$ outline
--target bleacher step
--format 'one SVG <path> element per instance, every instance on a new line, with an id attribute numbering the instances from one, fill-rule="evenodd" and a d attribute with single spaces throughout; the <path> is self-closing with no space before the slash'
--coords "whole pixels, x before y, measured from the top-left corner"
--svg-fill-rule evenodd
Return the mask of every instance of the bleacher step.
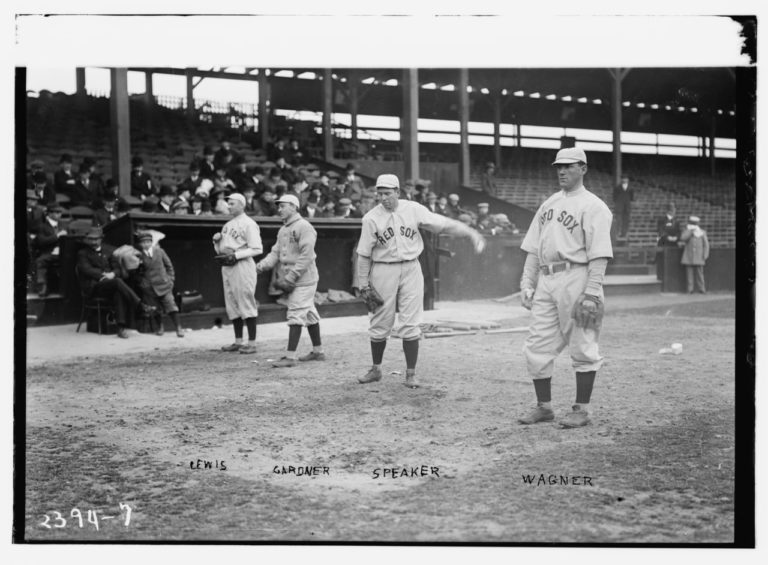
<path id="1" fill-rule="evenodd" d="M 603 285 L 605 296 L 648 294 L 655 294 L 661 292 L 661 282 L 657 280 L 656 275 L 606 275 Z"/>

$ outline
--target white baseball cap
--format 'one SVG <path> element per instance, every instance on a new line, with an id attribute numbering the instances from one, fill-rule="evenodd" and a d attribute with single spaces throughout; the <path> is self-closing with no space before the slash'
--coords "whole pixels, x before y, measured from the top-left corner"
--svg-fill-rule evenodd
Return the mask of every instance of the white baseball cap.
<path id="1" fill-rule="evenodd" d="M 283 202 L 292 204 L 298 209 L 300 206 L 298 198 L 294 195 L 285 193 L 278 199 L 276 201 L 278 204 Z"/>
<path id="2" fill-rule="evenodd" d="M 567 148 L 564 148 L 557 152 L 556 158 L 552 165 L 565 164 L 571 164 L 579 162 L 587 163 L 587 159 L 584 150 L 576 147 L 571 147 Z"/>
<path id="3" fill-rule="evenodd" d="M 393 174 L 382 174 L 378 176 L 376 183 L 376 188 L 393 189 L 399 190 L 400 186 L 398 177 Z"/>
<path id="4" fill-rule="evenodd" d="M 238 193 L 233 193 L 226 197 L 227 200 L 234 200 L 240 202 L 244 207 L 246 204 L 246 200 L 244 196 L 242 194 Z"/>

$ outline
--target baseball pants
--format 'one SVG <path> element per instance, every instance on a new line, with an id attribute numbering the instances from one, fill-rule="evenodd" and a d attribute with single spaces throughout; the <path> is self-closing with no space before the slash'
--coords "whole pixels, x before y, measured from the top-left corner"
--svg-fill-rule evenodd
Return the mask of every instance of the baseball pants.
<path id="1" fill-rule="evenodd" d="M 374 262 L 370 274 L 370 284 L 377 290 L 384 300 L 384 304 L 369 317 L 369 336 L 372 341 L 385 341 L 390 335 L 395 322 L 396 313 L 399 313 L 400 326 L 399 335 L 405 340 L 412 340 L 421 338 L 420 325 L 422 321 L 423 309 L 424 281 L 419 260 L 415 259 L 410 261 L 395 263 Z"/>
<path id="2" fill-rule="evenodd" d="M 704 267 L 700 265 L 685 265 L 686 271 L 687 290 L 690 294 L 696 290 L 702 292 L 706 292 L 704 274 Z"/>
<path id="3" fill-rule="evenodd" d="M 305 286 L 298 286 L 287 295 L 287 325 L 309 326 L 320 322 L 320 317 L 315 305 L 314 299 L 317 287 L 317 283 Z"/>
<path id="4" fill-rule="evenodd" d="M 232 320 L 239 318 L 252 318 L 258 316 L 258 303 L 255 297 L 257 278 L 256 265 L 251 257 L 238 261 L 235 265 L 222 267 L 222 274 L 225 302 L 225 307 L 228 318 Z"/>
<path id="5" fill-rule="evenodd" d="M 597 371 L 602 365 L 602 358 L 599 354 L 598 348 L 599 330 L 578 328 L 571 315 L 577 298 L 585 291 L 588 272 L 586 266 L 572 266 L 572 269 L 549 275 L 540 273 L 531 308 L 532 322 L 523 349 L 529 375 L 534 379 L 548 378 L 552 376 L 554 361 L 564 348 L 568 347 L 573 367 L 576 372 Z"/>

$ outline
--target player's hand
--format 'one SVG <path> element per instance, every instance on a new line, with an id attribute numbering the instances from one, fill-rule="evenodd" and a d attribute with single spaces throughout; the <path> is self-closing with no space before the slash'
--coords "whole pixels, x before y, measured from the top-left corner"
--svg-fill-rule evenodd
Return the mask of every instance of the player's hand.
<path id="1" fill-rule="evenodd" d="M 221 233 L 217 233 L 215 234 L 214 234 L 212 239 L 214 243 L 218 243 L 221 239 L 222 238 L 222 234 Z"/>
<path id="2" fill-rule="evenodd" d="M 526 288 L 521 291 L 521 305 L 528 310 L 531 310 L 533 301 L 534 290 L 530 288 Z"/>
<path id="3" fill-rule="evenodd" d="M 480 234 L 475 231 L 472 238 L 474 249 L 476 254 L 479 254 L 483 252 L 486 246 L 486 241 L 484 237 Z"/>

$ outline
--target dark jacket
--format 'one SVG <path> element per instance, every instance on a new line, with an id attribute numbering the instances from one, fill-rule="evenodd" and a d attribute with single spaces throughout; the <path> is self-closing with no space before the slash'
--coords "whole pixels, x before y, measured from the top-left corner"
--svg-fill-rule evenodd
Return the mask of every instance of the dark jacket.
<path id="1" fill-rule="evenodd" d="M 681 232 L 681 226 L 679 220 L 674 217 L 670 219 L 666 214 L 657 219 L 657 229 L 658 237 L 657 246 L 663 247 L 666 246 L 676 246 Z"/>
<path id="2" fill-rule="evenodd" d="M 268 202 L 260 198 L 254 199 L 253 210 L 253 215 L 260 216 L 273 216 L 277 215 L 277 205 L 273 202 Z"/>
<path id="3" fill-rule="evenodd" d="M 94 211 L 92 222 L 93 226 L 99 227 L 103 226 L 111 221 L 116 217 L 113 210 L 112 214 L 104 208 L 101 208 Z"/>
<path id="4" fill-rule="evenodd" d="M 114 270 L 114 266 L 112 255 L 114 248 L 103 243 L 100 251 L 96 251 L 90 247 L 84 247 L 78 251 L 77 258 L 77 266 L 79 273 L 79 280 L 81 288 L 87 295 L 91 294 L 94 288 L 104 274 Z"/>
<path id="5" fill-rule="evenodd" d="M 93 190 L 93 183 L 89 182 L 87 186 L 78 178 L 73 186 L 72 186 L 67 194 L 70 198 L 70 204 L 73 206 L 91 206 L 94 199 L 97 195 Z"/>
<path id="6" fill-rule="evenodd" d="M 39 254 L 51 253 L 55 247 L 59 245 L 59 239 L 58 232 L 64 228 L 61 224 L 61 221 L 56 229 L 48 222 L 46 218 L 43 218 L 37 230 L 37 236 L 35 240 L 35 247 Z"/>
<path id="7" fill-rule="evenodd" d="M 54 173 L 54 189 L 56 193 L 67 194 L 74 185 L 77 179 L 74 173 L 67 174 L 61 169 Z"/>
<path id="8" fill-rule="evenodd" d="M 144 172 L 138 173 L 135 171 L 131 171 L 131 195 L 137 197 L 153 195 L 157 193 L 157 189 L 148 174 Z"/>
<path id="9" fill-rule="evenodd" d="M 173 266 L 168 256 L 162 248 L 155 246 L 152 251 L 152 258 L 146 252 L 142 251 L 141 256 L 141 262 L 144 268 L 143 274 L 140 284 L 141 288 L 151 288 L 154 293 L 158 296 L 163 296 L 172 292 L 175 280 L 175 274 Z"/>
<path id="10" fill-rule="evenodd" d="M 614 188 L 613 195 L 614 204 L 618 207 L 625 206 L 629 206 L 634 199 L 634 192 L 633 188 L 629 187 L 624 191 L 620 185 Z"/>

